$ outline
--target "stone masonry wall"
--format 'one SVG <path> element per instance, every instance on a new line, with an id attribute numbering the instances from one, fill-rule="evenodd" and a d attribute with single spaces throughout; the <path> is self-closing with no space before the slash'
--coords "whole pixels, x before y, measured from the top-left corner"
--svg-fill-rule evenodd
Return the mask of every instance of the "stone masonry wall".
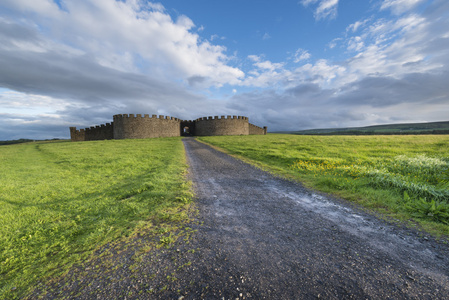
<path id="1" fill-rule="evenodd" d="M 267 133 L 267 127 L 263 128 L 250 124 L 247 117 L 239 116 L 204 117 L 191 121 L 184 121 L 176 118 L 153 115 L 151 117 L 147 114 L 143 115 L 139 114 L 118 114 L 113 116 L 113 122 L 98 126 L 77 130 L 76 127 L 70 127 L 71 141 L 86 141 L 112 139 L 137 139 L 163 137 L 170 137 L 187 135 L 198 136 L 233 135 L 244 135 L 255 134 L 262 135 Z"/>
<path id="2" fill-rule="evenodd" d="M 258 126 L 254 125 L 250 123 L 249 124 L 249 134 L 252 135 L 266 135 L 267 127 L 264 127 L 262 128 Z"/>
<path id="3" fill-rule="evenodd" d="M 121 114 L 113 116 L 114 122 L 114 132 L 113 134 L 115 139 L 149 138 L 162 137 L 167 137 L 180 136 L 181 128 L 180 126 L 181 120 L 171 117 L 165 117 L 162 115 L 152 115 L 151 117 L 146 113 L 142 118 L 141 114 L 134 115 L 134 114 Z"/>
<path id="4" fill-rule="evenodd" d="M 213 117 L 206 117 L 197 119 L 195 123 L 195 136 L 203 136 L 226 135 L 249 135 L 249 123 L 247 117 L 238 116 L 227 116 L 226 119 L 224 115 L 220 117 L 217 116 Z"/>
<path id="5" fill-rule="evenodd" d="M 94 127 L 87 128 L 78 130 L 76 130 L 76 127 L 70 127 L 71 141 L 84 141 L 101 140 L 112 139 L 114 138 L 113 133 L 113 123 L 105 123 L 107 124 L 98 125 Z"/>

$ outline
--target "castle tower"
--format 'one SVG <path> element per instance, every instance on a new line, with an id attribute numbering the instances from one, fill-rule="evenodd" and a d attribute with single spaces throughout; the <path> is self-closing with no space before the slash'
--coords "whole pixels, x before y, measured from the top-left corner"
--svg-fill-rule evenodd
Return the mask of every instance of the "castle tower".
<path id="1" fill-rule="evenodd" d="M 249 135 L 249 123 L 247 117 L 239 116 L 232 116 L 232 117 L 228 115 L 227 118 L 225 116 L 217 117 L 219 116 L 212 117 L 208 117 L 200 118 L 195 121 L 195 135 L 200 136 L 230 135 Z"/>

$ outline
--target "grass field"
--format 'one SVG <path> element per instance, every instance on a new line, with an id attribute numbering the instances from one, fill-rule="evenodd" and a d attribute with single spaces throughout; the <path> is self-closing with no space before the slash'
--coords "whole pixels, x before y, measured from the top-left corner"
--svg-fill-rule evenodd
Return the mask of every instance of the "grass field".
<path id="1" fill-rule="evenodd" d="M 40 280 L 57 276 L 65 272 L 74 264 L 88 258 L 95 250 L 112 241 L 123 240 L 142 230 L 148 231 L 157 230 L 155 224 L 168 220 L 179 220 L 183 219 L 182 210 L 190 201 L 192 196 L 184 177 L 187 166 L 181 137 L 139 140 L 117 140 L 73 143 L 69 142 L 39 142 L 0 147 L 0 299 L 13 299 L 22 295 Z"/>
<path id="2" fill-rule="evenodd" d="M 231 136 L 201 137 L 200 140 L 214 145 L 240 157 L 248 159 L 252 162 L 280 174 L 300 180 L 308 187 L 334 194 L 402 220 L 416 220 L 426 229 L 437 235 L 449 236 L 449 136 L 440 135 L 400 136 L 305 136 L 274 134 L 264 136 Z"/>
<path id="3" fill-rule="evenodd" d="M 61 275 L 75 264 L 89 258 L 95 251 L 110 242 L 125 241 L 140 232 L 160 231 L 164 222 L 182 222 L 186 218 L 181 209 L 186 208 L 192 197 L 184 175 L 187 167 L 181 137 L 138 140 L 117 140 L 73 143 L 65 141 L 27 143 L 0 147 L 0 299 L 14 299 L 27 293 L 37 282 Z M 437 234 L 449 235 L 449 136 L 306 136 L 271 134 L 265 136 L 234 136 L 202 137 L 197 139 L 210 143 L 279 174 L 300 180 L 310 187 L 334 194 L 402 220 L 416 219 L 425 229 Z"/>

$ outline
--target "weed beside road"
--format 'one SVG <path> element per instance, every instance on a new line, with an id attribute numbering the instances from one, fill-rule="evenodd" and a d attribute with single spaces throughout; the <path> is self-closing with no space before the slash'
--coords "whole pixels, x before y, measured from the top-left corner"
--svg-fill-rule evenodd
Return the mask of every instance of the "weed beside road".
<path id="1" fill-rule="evenodd" d="M 270 134 L 266 136 L 255 136 L 201 137 L 200 140 L 210 143 L 226 150 L 230 153 L 249 159 L 257 164 L 267 167 L 276 172 L 299 179 L 308 186 L 322 191 L 332 193 L 403 220 L 413 219 L 419 222 L 427 229 L 437 234 L 449 234 L 449 137 L 432 135 L 406 136 L 306 136 Z"/>
<path id="2" fill-rule="evenodd" d="M 159 223 L 181 221 L 185 216 L 179 211 L 193 198 L 184 176 L 187 167 L 181 138 L 162 138 L 160 139 L 96 141 L 92 142 L 40 142 L 0 147 L 0 299 L 11 299 L 21 296 L 38 281 L 58 276 L 69 270 L 71 266 L 89 257 L 96 250 L 110 242 L 123 240 L 142 231 L 160 230 Z"/>

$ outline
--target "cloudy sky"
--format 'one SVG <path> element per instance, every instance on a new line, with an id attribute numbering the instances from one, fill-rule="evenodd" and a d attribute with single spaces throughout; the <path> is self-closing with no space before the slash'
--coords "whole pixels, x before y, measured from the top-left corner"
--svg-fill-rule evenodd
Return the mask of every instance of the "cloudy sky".
<path id="1" fill-rule="evenodd" d="M 124 113 L 161 114 L 186 119 L 217 115 L 245 115 L 255 125 L 268 126 L 269 131 L 361 126 L 390 123 L 443 121 L 449 120 L 449 1 L 445 0 L 214 0 L 164 0 L 157 2 L 131 0 L 0 0 L 0 140 L 19 139 L 69 138 L 69 126 L 84 127 L 110 122 L 114 114 Z"/>

